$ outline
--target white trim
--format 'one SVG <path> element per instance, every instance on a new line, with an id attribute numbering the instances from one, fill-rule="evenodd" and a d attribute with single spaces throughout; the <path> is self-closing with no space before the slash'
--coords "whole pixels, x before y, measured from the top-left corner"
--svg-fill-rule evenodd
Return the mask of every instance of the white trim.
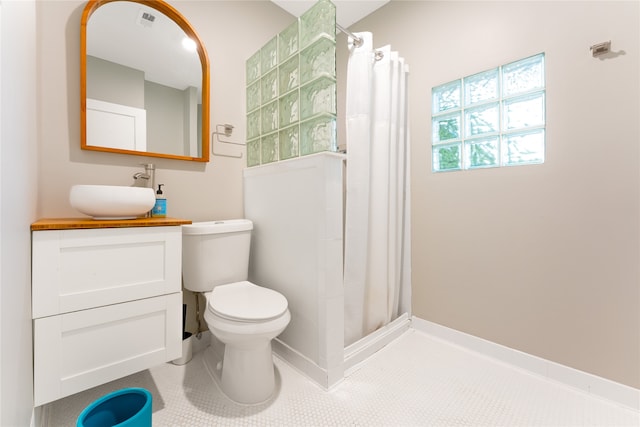
<path id="1" fill-rule="evenodd" d="M 345 377 L 354 372 L 362 362 L 407 331 L 411 327 L 411 322 L 406 312 L 393 321 L 352 344 L 344 349 L 344 363 Z"/>
<path id="2" fill-rule="evenodd" d="M 38 406 L 33 408 L 30 424 L 30 427 L 48 427 L 48 421 L 50 411 L 49 409 L 49 405 Z"/>
<path id="3" fill-rule="evenodd" d="M 272 350 L 276 356 L 321 387 L 323 390 L 327 391 L 342 381 L 344 376 L 344 371 L 339 367 L 333 370 L 328 370 L 319 366 L 311 360 L 276 337 L 272 342 Z"/>
<path id="4" fill-rule="evenodd" d="M 466 349 L 511 365 L 529 372 L 580 390 L 592 395 L 609 400 L 634 410 L 640 411 L 640 390 L 585 372 L 523 352 L 468 334 L 413 316 L 412 321 L 412 327 L 416 330 L 459 346 Z"/>

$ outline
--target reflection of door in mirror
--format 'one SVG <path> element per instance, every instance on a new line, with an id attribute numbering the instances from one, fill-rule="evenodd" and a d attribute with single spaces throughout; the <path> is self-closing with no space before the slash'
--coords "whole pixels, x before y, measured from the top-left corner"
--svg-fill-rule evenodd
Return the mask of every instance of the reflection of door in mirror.
<path id="1" fill-rule="evenodd" d="M 209 80 L 207 55 L 193 30 L 179 13 L 169 5 L 160 1 L 132 0 L 95 0 L 89 2 L 83 15 L 82 40 L 82 77 L 83 149 L 118 152 L 151 156 L 208 161 L 208 84 Z"/>

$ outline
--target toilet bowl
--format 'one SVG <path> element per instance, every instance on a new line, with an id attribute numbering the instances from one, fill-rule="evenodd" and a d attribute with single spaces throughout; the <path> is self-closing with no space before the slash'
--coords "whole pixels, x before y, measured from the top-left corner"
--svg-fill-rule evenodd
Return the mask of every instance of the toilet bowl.
<path id="1" fill-rule="evenodd" d="M 290 317 L 286 299 L 280 294 L 272 290 L 260 287 L 248 281 L 244 281 L 216 287 L 212 292 L 205 294 L 207 298 L 207 307 L 204 318 L 212 334 L 225 345 L 220 384 L 222 391 L 231 399 L 239 403 L 252 404 L 264 402 L 271 397 L 275 388 L 275 380 L 271 344 L 271 340 L 281 333 L 289 323 Z"/>
<path id="2" fill-rule="evenodd" d="M 278 292 L 247 281 L 251 225 L 249 219 L 195 223 L 183 226 L 183 271 L 184 287 L 194 292 L 202 292 L 206 297 L 207 303 L 204 319 L 213 336 L 224 345 L 224 354 L 221 363 L 216 363 L 212 357 L 205 356 L 205 364 L 225 395 L 235 402 L 245 404 L 258 404 L 270 399 L 276 389 L 271 341 L 285 329 L 291 318 L 286 298 Z"/>

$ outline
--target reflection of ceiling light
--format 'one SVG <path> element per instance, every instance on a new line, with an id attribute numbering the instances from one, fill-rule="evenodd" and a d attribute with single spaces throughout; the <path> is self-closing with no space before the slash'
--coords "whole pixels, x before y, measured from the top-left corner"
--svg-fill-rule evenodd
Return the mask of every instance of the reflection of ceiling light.
<path id="1" fill-rule="evenodd" d="M 182 44 L 183 48 L 188 51 L 192 51 L 192 52 L 196 50 L 196 43 L 191 39 L 187 37 L 185 37 L 184 39 L 183 37 Z"/>

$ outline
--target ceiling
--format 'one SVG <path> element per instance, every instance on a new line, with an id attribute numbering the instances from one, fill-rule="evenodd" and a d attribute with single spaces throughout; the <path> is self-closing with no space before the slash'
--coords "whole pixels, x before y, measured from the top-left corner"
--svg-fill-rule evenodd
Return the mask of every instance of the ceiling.
<path id="1" fill-rule="evenodd" d="M 336 19 L 338 24 L 343 27 L 347 28 L 379 8 L 389 2 L 389 0 L 331 0 L 336 6 Z M 293 15 L 298 17 L 310 8 L 318 0 L 271 0 L 272 2 Z"/>
<path id="2" fill-rule="evenodd" d="M 105 4 L 96 9 L 90 17 L 87 27 L 87 54 L 93 56 L 145 72 L 145 80 L 182 90 L 189 86 L 202 87 L 202 68 L 199 56 L 195 51 L 188 51 L 181 45 L 186 33 L 173 21 L 161 12 L 142 4 L 133 2 L 118 1 Z M 146 13 L 154 19 L 150 22 L 141 17 Z"/>

